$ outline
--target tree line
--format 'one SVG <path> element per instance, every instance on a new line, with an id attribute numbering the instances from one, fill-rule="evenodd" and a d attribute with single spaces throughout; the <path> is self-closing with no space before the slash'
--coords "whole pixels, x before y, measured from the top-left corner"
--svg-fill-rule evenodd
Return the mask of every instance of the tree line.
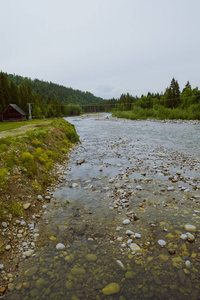
<path id="1" fill-rule="evenodd" d="M 100 103 L 103 99 L 95 96 L 91 93 L 82 91 L 69 88 L 50 82 L 41 81 L 37 79 L 33 80 L 18 75 L 14 75 L 1 72 L 0 75 L 0 115 L 10 103 L 16 104 L 23 110 L 28 114 L 28 103 L 32 103 L 32 115 L 35 117 L 58 117 L 72 115 L 77 115 L 81 113 L 81 109 L 80 105 L 86 105 L 90 103 Z"/>
<path id="2" fill-rule="evenodd" d="M 126 115 L 119 112 L 126 112 L 124 111 L 132 112 L 131 118 L 135 119 L 142 118 L 158 118 L 162 119 L 166 118 L 183 119 L 200 119 L 200 92 L 198 87 L 192 89 L 189 80 L 181 92 L 178 82 L 175 78 L 172 78 L 170 85 L 166 89 L 164 93 L 150 93 L 149 91 L 147 95 L 141 95 L 141 97 L 135 96 L 130 95 L 129 93 L 121 95 L 119 99 L 114 99 L 106 100 L 96 105 L 91 104 L 84 107 L 85 111 L 89 110 L 91 112 L 108 111 L 112 111 L 117 116 L 124 116 Z"/>

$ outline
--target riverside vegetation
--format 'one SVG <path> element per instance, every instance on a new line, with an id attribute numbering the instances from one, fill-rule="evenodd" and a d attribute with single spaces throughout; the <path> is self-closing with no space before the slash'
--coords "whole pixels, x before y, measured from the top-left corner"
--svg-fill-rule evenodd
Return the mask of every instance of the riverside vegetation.
<path id="1" fill-rule="evenodd" d="M 47 120 L 37 120 L 25 122 L 16 122 L 1 124 L 0 129 L 0 137 L 7 133 L 10 135 L 0 138 L 0 220 L 3 227 L 7 228 L 7 222 L 13 224 L 17 218 L 23 217 L 23 219 L 30 218 L 30 214 L 36 213 L 41 209 L 41 205 L 37 200 L 37 194 L 44 194 L 47 187 L 55 181 L 56 182 L 57 178 L 54 169 L 55 164 L 58 164 L 67 159 L 69 148 L 75 143 L 80 141 L 73 125 L 62 119 L 49 119 Z M 0 239 L 0 255 L 5 267 L 13 267 L 12 263 L 7 261 L 11 252 L 16 254 L 16 244 L 7 234 L 3 235 L 3 229 Z M 32 207 L 27 211 L 27 205 Z M 5 131 L 6 129 L 10 132 Z"/>

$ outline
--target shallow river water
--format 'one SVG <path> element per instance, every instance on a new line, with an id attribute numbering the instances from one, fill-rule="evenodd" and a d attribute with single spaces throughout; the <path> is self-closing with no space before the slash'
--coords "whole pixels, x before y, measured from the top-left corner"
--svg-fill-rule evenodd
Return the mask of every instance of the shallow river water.
<path id="1" fill-rule="evenodd" d="M 64 180 L 54 193 L 54 200 L 50 204 L 39 227 L 38 248 L 34 255 L 24 261 L 14 290 L 7 294 L 7 299 L 68 299 L 72 300 L 91 299 L 116 299 L 120 300 L 137 299 L 200 299 L 200 232 L 200 125 L 187 123 L 175 124 L 170 122 L 148 121 L 133 121 L 112 118 L 110 114 L 95 115 L 67 118 L 75 126 L 81 142 L 71 154 L 69 164 L 62 169 Z M 57 250 L 56 246 L 60 243 L 63 249 Z"/>

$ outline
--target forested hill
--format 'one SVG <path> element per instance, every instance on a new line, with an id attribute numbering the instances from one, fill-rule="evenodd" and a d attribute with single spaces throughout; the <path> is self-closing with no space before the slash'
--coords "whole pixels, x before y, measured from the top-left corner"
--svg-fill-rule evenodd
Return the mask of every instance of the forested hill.
<path id="1" fill-rule="evenodd" d="M 94 103 L 101 103 L 103 99 L 99 97 L 94 96 L 93 94 L 89 92 L 85 92 L 78 90 L 76 90 L 60 85 L 50 82 L 43 81 L 38 79 L 33 80 L 29 78 L 20 76 L 19 75 L 7 74 L 5 73 L 9 81 L 11 81 L 15 83 L 18 87 L 25 81 L 28 83 L 31 88 L 33 94 L 37 94 L 41 95 L 44 99 L 48 99 L 46 98 L 58 100 L 59 102 L 63 102 L 66 104 L 75 104 L 84 105 Z"/>

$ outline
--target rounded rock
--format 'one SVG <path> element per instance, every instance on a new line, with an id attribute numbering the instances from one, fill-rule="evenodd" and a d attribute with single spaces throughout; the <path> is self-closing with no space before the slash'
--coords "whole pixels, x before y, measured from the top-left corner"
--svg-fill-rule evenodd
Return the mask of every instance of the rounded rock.
<path id="1" fill-rule="evenodd" d="M 191 262 L 188 260 L 186 260 L 185 264 L 188 269 L 192 268 L 191 267 Z"/>
<path id="2" fill-rule="evenodd" d="M 126 225 L 130 224 L 130 220 L 128 219 L 126 219 L 122 222 L 125 226 Z"/>
<path id="3" fill-rule="evenodd" d="M 166 245 L 166 242 L 163 240 L 158 240 L 158 244 L 162 247 Z"/>
<path id="4" fill-rule="evenodd" d="M 193 231 L 196 230 L 196 226 L 189 224 L 185 224 L 187 225 L 184 225 L 185 230 L 189 231 Z"/>
<path id="5" fill-rule="evenodd" d="M 110 295 L 114 294 L 119 293 L 120 289 L 120 288 L 119 284 L 115 283 L 110 283 L 110 284 L 106 286 L 106 287 L 102 289 L 103 294 L 106 295 Z"/>
<path id="6" fill-rule="evenodd" d="M 61 243 L 58 243 L 56 246 L 57 251 L 58 250 L 61 250 L 65 248 L 65 245 Z"/>

